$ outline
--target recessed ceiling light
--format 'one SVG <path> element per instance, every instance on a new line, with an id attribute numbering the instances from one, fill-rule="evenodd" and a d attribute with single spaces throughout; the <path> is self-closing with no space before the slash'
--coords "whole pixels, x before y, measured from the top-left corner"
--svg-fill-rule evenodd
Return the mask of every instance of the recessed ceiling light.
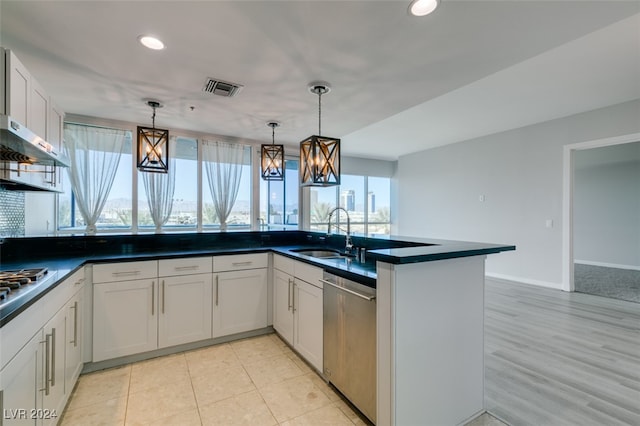
<path id="1" fill-rule="evenodd" d="M 439 6 L 440 0 L 413 0 L 409 7 L 409 11 L 412 15 L 417 16 L 425 16 L 431 13 Z"/>
<path id="2" fill-rule="evenodd" d="M 160 40 L 152 36 L 144 35 L 138 37 L 138 39 L 141 44 L 150 49 L 157 50 L 161 50 L 165 47 L 164 43 Z"/>

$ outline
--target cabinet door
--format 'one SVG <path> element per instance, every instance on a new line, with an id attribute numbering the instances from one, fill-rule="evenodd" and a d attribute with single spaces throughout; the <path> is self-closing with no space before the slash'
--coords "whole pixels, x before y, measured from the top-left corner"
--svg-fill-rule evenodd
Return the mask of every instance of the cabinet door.
<path id="1" fill-rule="evenodd" d="M 66 401 L 65 380 L 65 361 L 66 339 L 66 308 L 62 308 L 58 312 L 43 328 L 45 346 L 42 361 L 44 374 L 43 379 L 43 388 L 42 405 L 43 413 L 50 414 L 42 417 L 43 424 L 47 425 L 56 423 L 57 417 L 61 415 Z"/>
<path id="2" fill-rule="evenodd" d="M 83 309 L 83 293 L 81 289 L 73 296 L 67 304 L 67 332 L 65 362 L 65 381 L 68 393 L 70 393 L 83 367 L 82 357 Z"/>
<path id="3" fill-rule="evenodd" d="M 318 370 L 322 372 L 323 364 L 323 290 L 306 282 L 296 278 L 295 281 L 293 306 L 294 306 L 294 348 L 308 361 Z"/>
<path id="4" fill-rule="evenodd" d="M 64 112 L 58 106 L 51 103 L 50 100 L 49 121 L 49 125 L 48 130 L 47 141 L 52 145 L 54 150 L 59 153 L 63 152 L 62 142 L 63 138 Z"/>
<path id="5" fill-rule="evenodd" d="M 165 277 L 160 279 L 159 324 L 159 347 L 166 347 L 211 338 L 212 334 L 212 274 L 195 274 L 185 276 Z"/>
<path id="6" fill-rule="evenodd" d="M 219 273 L 215 275 L 213 319 L 213 338 L 262 328 L 267 326 L 267 268 Z"/>
<path id="7" fill-rule="evenodd" d="M 41 330 L 32 338 L 0 372 L 0 403 L 3 426 L 24 425 L 35 425 L 31 410 L 39 409 L 39 386 L 41 382 L 41 370 L 38 362 L 42 351 L 45 346 L 41 344 L 42 336 Z"/>
<path id="8" fill-rule="evenodd" d="M 7 51 L 6 55 L 6 67 L 7 71 L 6 80 L 6 100 L 7 114 L 24 126 L 29 126 L 29 112 L 31 88 L 31 75 L 24 66 L 11 51 Z"/>
<path id="9" fill-rule="evenodd" d="M 293 345 L 293 277 L 285 272 L 275 269 L 274 272 L 274 290 L 273 327 L 288 343 Z"/>
<path id="10" fill-rule="evenodd" d="M 29 123 L 28 128 L 37 135 L 45 140 L 48 140 L 49 134 L 48 128 L 49 124 L 49 118 L 50 100 L 48 95 L 35 79 L 32 78 L 31 83 L 31 95 L 29 110 L 30 110 Z"/>
<path id="11" fill-rule="evenodd" d="M 98 284 L 94 285 L 93 360 L 95 362 L 157 349 L 157 281 L 148 279 Z"/>

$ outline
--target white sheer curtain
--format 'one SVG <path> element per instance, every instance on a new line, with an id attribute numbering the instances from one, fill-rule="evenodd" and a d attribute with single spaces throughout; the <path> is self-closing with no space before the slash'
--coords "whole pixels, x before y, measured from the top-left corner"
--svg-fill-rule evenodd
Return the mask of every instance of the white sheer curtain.
<path id="1" fill-rule="evenodd" d="M 246 147 L 240 144 L 235 144 L 217 141 L 202 140 L 203 154 L 203 165 L 206 169 L 209 186 L 216 214 L 220 223 L 220 231 L 226 231 L 227 227 L 227 221 L 237 197 L 241 179 Z"/>
<path id="2" fill-rule="evenodd" d="M 150 214 L 156 229 L 156 233 L 161 232 L 162 226 L 167 222 L 171 215 L 173 206 L 173 200 L 175 189 L 175 184 L 176 166 L 175 157 L 170 156 L 169 161 L 168 173 L 145 172 L 141 171 L 142 178 L 148 203 Z M 176 143 L 176 138 L 172 136 L 169 142 L 169 153 L 175 153 Z"/>
<path id="3" fill-rule="evenodd" d="M 65 124 L 64 135 L 64 151 L 70 159 L 71 164 L 68 173 L 77 204 L 81 214 L 86 224 L 86 235 L 92 235 L 96 234 L 96 223 L 101 213 L 110 192 L 119 163 L 123 148 L 129 132 L 122 130 L 71 124 Z"/>

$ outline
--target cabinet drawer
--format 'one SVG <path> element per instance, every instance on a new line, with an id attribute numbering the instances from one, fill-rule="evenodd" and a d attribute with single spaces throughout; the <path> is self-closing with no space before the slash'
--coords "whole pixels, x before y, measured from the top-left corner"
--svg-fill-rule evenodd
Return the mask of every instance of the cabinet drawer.
<path id="1" fill-rule="evenodd" d="M 294 265 L 295 271 L 294 275 L 295 277 L 315 286 L 321 288 L 323 288 L 321 281 L 320 281 L 323 277 L 323 269 L 318 267 L 312 266 L 305 263 L 296 261 Z"/>
<path id="2" fill-rule="evenodd" d="M 293 276 L 294 274 L 294 267 L 295 261 L 292 259 L 285 256 L 274 254 L 273 259 L 274 257 L 274 268 Z"/>
<path id="3" fill-rule="evenodd" d="M 252 254 L 220 256 L 215 256 L 213 259 L 213 266 L 214 272 L 229 271 L 260 268 L 268 268 L 268 253 L 254 253 Z"/>
<path id="4" fill-rule="evenodd" d="M 159 261 L 158 266 L 158 275 L 161 277 L 176 276 L 204 273 L 212 273 L 212 257 L 191 257 L 193 258 L 169 259 L 164 259 Z"/>
<path id="5" fill-rule="evenodd" d="M 158 261 L 139 261 L 137 262 L 126 262 L 106 264 L 98 264 L 93 266 L 93 283 L 114 282 L 128 280 L 132 280 L 153 278 L 157 277 L 158 269 Z"/>

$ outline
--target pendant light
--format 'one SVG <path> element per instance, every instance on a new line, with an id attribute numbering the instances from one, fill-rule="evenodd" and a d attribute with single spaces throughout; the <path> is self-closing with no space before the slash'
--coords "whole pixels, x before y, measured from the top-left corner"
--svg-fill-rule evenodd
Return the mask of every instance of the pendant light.
<path id="1" fill-rule="evenodd" d="M 321 96 L 329 92 L 330 88 L 329 84 L 325 82 L 314 82 L 309 85 L 309 91 L 318 95 L 318 111 L 319 115 L 318 124 L 318 135 L 313 135 L 300 142 L 300 168 L 301 186 L 334 186 L 340 184 L 340 139 L 321 136 Z"/>
<path id="2" fill-rule="evenodd" d="M 272 128 L 272 145 L 264 144 L 261 145 L 261 176 L 263 180 L 272 181 L 280 181 L 284 180 L 284 145 L 275 145 L 275 128 L 280 126 L 280 123 L 273 121 L 265 123 Z"/>
<path id="3" fill-rule="evenodd" d="M 152 128 L 137 126 L 137 167 L 139 171 L 166 173 L 168 172 L 169 140 L 169 131 L 155 128 L 155 123 L 156 109 L 162 107 L 161 103 L 151 100 L 146 103 L 153 109 L 152 122 Z"/>

